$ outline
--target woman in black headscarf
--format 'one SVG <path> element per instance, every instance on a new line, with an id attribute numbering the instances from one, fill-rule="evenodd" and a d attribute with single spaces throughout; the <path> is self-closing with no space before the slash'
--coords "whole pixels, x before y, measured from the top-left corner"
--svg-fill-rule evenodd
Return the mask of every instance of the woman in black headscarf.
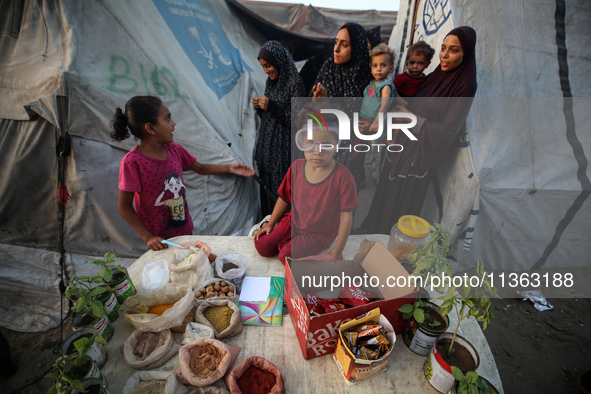
<path id="1" fill-rule="evenodd" d="M 458 137 L 465 128 L 465 122 L 477 89 L 475 49 L 476 33 L 471 27 L 463 26 L 451 30 L 443 41 L 439 55 L 440 65 L 429 75 L 415 96 L 420 98 L 409 100 L 408 111 L 416 115 L 418 122 L 411 130 L 418 140 L 412 141 L 402 133 L 398 133 L 395 142 L 405 147 L 400 153 L 388 153 L 388 161 L 384 164 L 369 213 L 357 233 L 379 233 L 388 234 L 401 215 L 420 215 L 425 198 L 435 170 L 447 161 L 451 160 L 453 149 L 457 144 Z M 398 112 L 404 111 L 402 107 L 397 107 Z"/>
<path id="2" fill-rule="evenodd" d="M 361 25 L 354 23 L 347 23 L 342 26 L 337 35 L 333 52 L 333 57 L 326 60 L 318 74 L 311 93 L 314 98 L 321 97 L 363 97 L 363 92 L 371 80 L 370 63 L 366 32 Z M 358 186 L 365 177 L 363 155 L 358 156 L 352 160 L 352 155 L 346 149 L 350 141 L 341 141 L 341 148 L 335 157 L 338 162 L 346 166 L 352 173 Z"/>
<path id="3" fill-rule="evenodd" d="M 259 62 L 268 76 L 264 96 L 253 99 L 253 104 L 261 120 L 255 154 L 255 158 L 261 182 L 261 211 L 263 218 L 272 212 L 277 196 L 271 195 L 277 191 L 291 163 L 291 123 L 291 97 L 303 97 L 305 94 L 303 82 L 298 72 L 291 54 L 277 41 L 268 41 L 261 49 L 258 56 Z"/>

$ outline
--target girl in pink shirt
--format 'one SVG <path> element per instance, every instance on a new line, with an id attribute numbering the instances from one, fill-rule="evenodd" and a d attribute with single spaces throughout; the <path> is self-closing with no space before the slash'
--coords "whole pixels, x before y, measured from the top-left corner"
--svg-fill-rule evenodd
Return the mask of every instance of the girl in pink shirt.
<path id="1" fill-rule="evenodd" d="M 173 140 L 173 132 L 176 125 L 169 110 L 157 96 L 137 96 L 130 99 L 125 106 L 125 113 L 121 108 L 117 108 L 112 125 L 111 137 L 118 142 L 130 137 L 130 132 L 141 141 L 122 160 L 120 166 L 118 208 L 121 215 L 132 228 L 136 231 L 151 250 L 160 250 L 167 247 L 161 240 L 176 236 L 192 234 L 193 224 L 186 200 L 186 191 L 182 174 L 184 170 L 191 170 L 202 175 L 229 173 L 244 176 L 251 176 L 255 173 L 253 168 L 241 163 L 234 163 L 222 165 L 199 163 L 196 158 Z"/>

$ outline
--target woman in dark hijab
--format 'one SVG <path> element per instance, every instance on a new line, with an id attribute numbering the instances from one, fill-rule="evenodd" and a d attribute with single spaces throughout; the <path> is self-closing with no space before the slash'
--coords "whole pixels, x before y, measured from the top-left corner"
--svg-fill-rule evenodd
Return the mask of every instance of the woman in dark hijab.
<path id="1" fill-rule="evenodd" d="M 326 60 L 318 74 L 311 93 L 314 98 L 321 97 L 363 97 L 363 92 L 371 80 L 370 63 L 366 32 L 361 25 L 354 23 L 347 23 L 342 26 L 337 35 L 333 52 L 333 57 Z M 341 148 L 335 157 L 337 161 L 347 167 L 353 175 L 358 186 L 365 178 L 365 173 L 363 160 L 364 156 L 360 155 L 353 159 L 351 153 L 346 148 L 350 141 L 341 141 Z"/>
<path id="2" fill-rule="evenodd" d="M 261 182 L 261 212 L 264 217 L 272 212 L 276 199 L 275 195 L 291 163 L 291 97 L 305 97 L 304 85 L 290 53 L 277 41 L 269 41 L 262 46 L 258 56 L 259 62 L 268 76 L 265 89 L 264 97 L 253 98 L 253 104 L 261 120 L 255 154 L 255 158 Z"/>
<path id="3" fill-rule="evenodd" d="M 425 198 L 435 170 L 440 166 L 451 159 L 453 148 L 457 145 L 458 137 L 465 128 L 465 122 L 477 89 L 475 49 L 476 33 L 471 27 L 463 26 L 451 30 L 443 41 L 439 55 L 440 65 L 429 75 L 414 97 L 425 97 L 409 100 L 408 111 L 416 115 L 418 122 L 411 130 L 418 140 L 413 142 L 401 132 L 394 141 L 405 148 L 399 153 L 388 153 L 388 161 L 384 164 L 369 213 L 357 233 L 379 233 L 388 234 L 401 215 L 420 215 Z M 397 111 L 402 112 L 403 108 L 397 107 Z"/>

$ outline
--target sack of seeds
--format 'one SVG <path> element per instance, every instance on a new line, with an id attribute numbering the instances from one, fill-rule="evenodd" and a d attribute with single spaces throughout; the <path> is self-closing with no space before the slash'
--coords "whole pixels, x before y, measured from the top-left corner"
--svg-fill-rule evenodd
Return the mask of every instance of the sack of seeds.
<path id="1" fill-rule="evenodd" d="M 177 379 L 184 384 L 188 384 L 199 387 L 205 387 L 211 385 L 224 376 L 233 364 L 241 349 L 240 347 L 232 346 L 215 339 L 207 338 L 199 338 L 183 346 L 179 351 L 179 364 L 175 372 Z"/>
<path id="2" fill-rule="evenodd" d="M 177 379 L 173 373 L 162 371 L 138 371 L 129 377 L 122 390 L 123 394 L 141 394 L 150 393 L 179 394 L 184 394 L 188 393 L 189 389 L 182 385 Z"/>
<path id="3" fill-rule="evenodd" d="M 246 359 L 236 366 L 231 372 L 224 377 L 224 381 L 231 392 L 232 393 L 246 393 L 255 392 L 277 394 L 285 392 L 283 376 L 277 367 L 272 363 L 262 357 L 257 356 L 253 356 Z"/>
<path id="4" fill-rule="evenodd" d="M 197 388 L 196 388 L 188 393 L 189 394 L 231 394 L 229 390 L 223 387 L 211 386 L 207 386 L 209 387 Z"/>
<path id="5" fill-rule="evenodd" d="M 164 364 L 177 353 L 180 346 L 174 342 L 173 337 L 170 330 L 167 329 L 159 332 L 151 332 L 136 330 L 128 337 L 124 343 L 123 350 L 124 360 L 130 367 L 138 369 L 151 369 L 156 368 Z"/>
<path id="6" fill-rule="evenodd" d="M 194 292 L 189 285 L 168 284 L 151 293 L 143 294 L 137 294 L 126 299 L 124 304 L 125 308 L 125 318 L 130 321 L 137 330 L 148 331 L 160 331 L 179 326 L 186 322 L 185 318 L 193 307 L 194 298 Z"/>
<path id="7" fill-rule="evenodd" d="M 211 250 L 206 244 L 197 241 L 199 246 L 188 246 L 184 248 L 175 248 L 172 260 L 168 262 L 168 267 L 170 271 L 170 279 L 171 283 L 184 284 L 190 285 L 193 290 L 200 283 L 208 279 L 213 277 L 213 270 L 209 261 L 208 255 Z"/>
<path id="8" fill-rule="evenodd" d="M 201 283 L 197 288 L 195 293 L 197 305 L 206 300 L 228 299 L 235 303 L 237 303 L 239 299 L 236 286 L 232 282 L 219 278 L 210 278 Z"/>
<path id="9" fill-rule="evenodd" d="M 218 277 L 229 281 L 233 283 L 237 286 L 239 292 L 244 278 L 247 264 L 246 256 L 239 253 L 224 253 L 217 257 L 214 263 L 216 277 Z"/>
<path id="10" fill-rule="evenodd" d="M 219 339 L 233 336 L 242 332 L 243 328 L 243 324 L 241 321 L 241 312 L 237 305 L 228 300 L 208 300 L 202 302 L 198 307 L 195 316 L 195 321 L 211 327 L 215 330 L 215 336 Z"/>
<path id="11" fill-rule="evenodd" d="M 181 342 L 182 345 L 186 344 L 198 338 L 202 338 L 206 337 L 211 338 L 215 338 L 215 332 L 213 328 L 209 326 L 198 323 L 192 322 L 187 324 L 183 338 Z"/>

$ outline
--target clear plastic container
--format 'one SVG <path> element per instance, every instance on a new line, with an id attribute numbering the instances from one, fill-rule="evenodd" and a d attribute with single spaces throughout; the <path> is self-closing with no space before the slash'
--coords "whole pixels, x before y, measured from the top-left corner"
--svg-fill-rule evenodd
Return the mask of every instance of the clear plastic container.
<path id="1" fill-rule="evenodd" d="M 396 225 L 392 227 L 388 244 L 388 249 L 397 260 L 401 261 L 407 259 L 408 255 L 421 244 L 425 242 L 430 236 L 429 227 L 429 223 L 425 220 L 417 216 L 411 215 L 405 215 L 400 217 Z"/>

